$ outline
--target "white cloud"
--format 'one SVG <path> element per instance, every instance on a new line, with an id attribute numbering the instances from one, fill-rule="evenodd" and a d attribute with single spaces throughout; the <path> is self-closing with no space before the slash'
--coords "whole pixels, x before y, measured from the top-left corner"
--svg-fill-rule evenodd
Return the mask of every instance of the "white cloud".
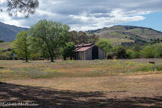
<path id="1" fill-rule="evenodd" d="M 70 25 L 72 29 L 79 30 L 83 30 L 96 29 L 106 27 L 108 27 L 126 22 L 136 21 L 140 21 L 145 19 L 144 15 L 148 14 L 152 12 L 157 12 L 162 11 L 162 1 L 160 0 L 142 0 L 144 1 L 138 0 L 134 1 L 130 0 L 82 0 L 38 0 L 40 1 L 40 5 L 35 14 L 26 19 L 21 16 L 17 17 L 10 17 L 5 13 L 1 14 L 0 19 L 1 21 L 6 23 L 15 25 L 28 27 L 38 22 L 39 20 L 44 19 L 50 20 L 57 21 Z"/>
<path id="2" fill-rule="evenodd" d="M 96 14 L 91 14 L 89 17 L 89 15 L 85 13 L 78 15 L 71 15 L 69 16 L 73 19 L 79 20 L 77 21 L 82 21 L 82 26 L 79 26 L 79 24 L 72 24 L 72 29 L 78 30 L 82 30 L 97 29 L 104 27 L 109 27 L 115 24 L 119 24 L 125 22 L 134 21 L 138 21 L 146 19 L 142 16 L 137 16 L 133 15 L 129 14 L 131 15 L 126 15 L 123 11 L 119 9 L 117 9 L 113 10 L 110 14 L 109 12 L 109 17 L 102 17 L 102 15 L 104 16 L 108 14 L 106 12 L 105 15 L 100 13 Z M 94 17 L 97 15 L 101 15 L 101 17 Z"/>

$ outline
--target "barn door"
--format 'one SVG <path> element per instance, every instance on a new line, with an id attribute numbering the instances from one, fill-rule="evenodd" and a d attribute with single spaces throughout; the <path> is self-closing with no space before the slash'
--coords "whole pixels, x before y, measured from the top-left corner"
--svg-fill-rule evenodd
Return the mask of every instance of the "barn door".
<path id="1" fill-rule="evenodd" d="M 96 46 L 95 45 L 92 49 L 92 58 L 93 60 L 98 59 L 98 47 Z"/>

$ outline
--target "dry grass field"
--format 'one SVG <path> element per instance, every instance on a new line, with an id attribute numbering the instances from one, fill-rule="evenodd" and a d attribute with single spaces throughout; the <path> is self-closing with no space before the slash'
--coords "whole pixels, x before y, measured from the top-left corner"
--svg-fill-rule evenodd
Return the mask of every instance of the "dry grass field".
<path id="1" fill-rule="evenodd" d="M 33 102 L 39 104 L 38 108 L 42 107 L 45 108 L 56 108 L 54 107 L 63 108 L 101 108 L 99 107 L 108 108 L 162 108 L 162 59 L 136 59 L 132 60 L 105 60 L 83 61 L 55 61 L 55 63 L 51 63 L 48 61 L 31 61 L 28 63 L 21 61 L 0 61 L 0 81 L 2 82 L 0 85 L 0 102 Z M 154 61 L 156 64 L 149 64 L 150 61 Z"/>

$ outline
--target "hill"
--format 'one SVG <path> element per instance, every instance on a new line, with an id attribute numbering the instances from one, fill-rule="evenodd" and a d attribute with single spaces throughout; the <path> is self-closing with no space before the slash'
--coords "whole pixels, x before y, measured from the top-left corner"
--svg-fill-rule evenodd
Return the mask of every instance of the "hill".
<path id="1" fill-rule="evenodd" d="M 12 49 L 13 48 L 12 43 L 13 42 L 1 42 L 0 45 L 0 50 L 5 50 Z"/>
<path id="2" fill-rule="evenodd" d="M 144 27 L 130 26 L 125 26 L 117 25 L 119 26 L 114 26 L 109 28 L 105 28 L 96 30 L 87 31 L 87 33 L 93 33 L 99 35 L 100 38 L 106 38 L 111 40 L 118 44 L 121 43 L 125 42 L 130 43 L 136 43 L 141 44 L 154 41 L 161 41 L 162 39 L 162 32 L 149 28 Z"/>
<path id="3" fill-rule="evenodd" d="M 15 38 L 17 33 L 23 30 L 29 30 L 26 28 L 24 28 L 11 25 L 5 24 L 0 22 L 0 40 L 7 41 L 13 41 Z"/>

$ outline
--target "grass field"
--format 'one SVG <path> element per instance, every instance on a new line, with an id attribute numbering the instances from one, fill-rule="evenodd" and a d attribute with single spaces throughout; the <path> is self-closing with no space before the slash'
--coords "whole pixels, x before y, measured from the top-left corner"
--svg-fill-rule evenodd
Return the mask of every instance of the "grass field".
<path id="1" fill-rule="evenodd" d="M 162 107 L 162 59 L 136 59 L 132 60 L 105 60 L 83 61 L 55 61 L 55 63 L 51 63 L 48 61 L 31 61 L 28 63 L 21 61 L 0 61 L 0 81 L 4 83 L 0 83 L 0 102 L 34 102 L 38 104 L 42 107 L 47 107 L 51 108 L 56 107 L 75 107 L 80 108 L 85 107 L 90 108 L 88 107 L 121 108 L 148 108 L 153 107 L 157 108 Z M 156 64 L 149 64 L 149 61 L 154 61 Z"/>

